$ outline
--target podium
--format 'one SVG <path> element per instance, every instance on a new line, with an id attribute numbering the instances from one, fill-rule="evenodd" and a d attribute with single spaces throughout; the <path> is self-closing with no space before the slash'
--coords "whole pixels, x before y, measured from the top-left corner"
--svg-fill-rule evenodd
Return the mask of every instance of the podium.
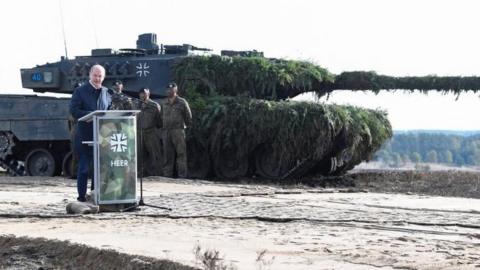
<path id="1" fill-rule="evenodd" d="M 78 120 L 88 122 L 93 122 L 93 141 L 85 141 L 81 143 L 93 146 L 94 166 L 94 202 L 96 205 L 109 204 L 129 204 L 138 202 L 137 193 L 137 156 L 136 125 L 136 115 L 141 111 L 135 110 L 97 110 L 86 115 Z"/>

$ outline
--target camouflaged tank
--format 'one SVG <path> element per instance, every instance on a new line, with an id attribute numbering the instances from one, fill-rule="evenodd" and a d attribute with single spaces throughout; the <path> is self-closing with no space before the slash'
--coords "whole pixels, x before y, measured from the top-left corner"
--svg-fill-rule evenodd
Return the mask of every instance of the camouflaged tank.
<path id="1" fill-rule="evenodd" d="M 176 81 L 181 95 L 190 102 L 194 118 L 193 126 L 187 130 L 187 141 L 189 176 L 196 178 L 234 178 L 253 176 L 275 179 L 298 177 L 313 173 L 327 175 L 341 174 L 363 161 L 368 160 L 393 133 L 385 112 L 349 106 L 330 105 L 319 103 L 291 101 L 293 97 L 306 92 L 314 92 L 319 97 L 338 89 L 366 90 L 377 91 L 381 89 L 442 90 L 459 92 L 465 89 L 480 89 L 480 80 L 476 77 L 393 77 L 378 75 L 373 72 L 347 72 L 336 76 L 325 69 L 309 62 L 266 58 L 259 51 L 222 51 L 220 55 L 212 54 L 210 50 L 189 45 L 157 45 L 156 34 L 143 34 L 138 37 L 136 49 L 94 49 L 90 56 L 80 56 L 70 59 L 63 57 L 59 61 L 21 70 L 23 88 L 32 89 L 36 92 L 71 93 L 76 85 L 87 82 L 90 67 L 95 64 L 102 64 L 106 70 L 104 85 L 111 86 L 115 80 L 121 80 L 125 86 L 124 93 L 135 97 L 140 87 L 148 87 L 154 100 L 165 98 L 167 82 Z M 10 111 L 9 117 L 5 117 L 6 112 L 0 112 L 0 164 L 14 174 L 51 175 L 58 173 L 62 167 L 63 174 L 72 174 L 71 160 L 72 156 L 69 145 L 68 99 L 49 98 L 48 102 L 34 96 L 22 104 L 26 112 L 21 117 Z M 0 102 L 8 102 L 11 108 L 17 107 L 16 101 L 0 96 Z M 27 127 L 34 123 L 42 136 Z M 50 117 L 36 117 L 41 109 Z"/>

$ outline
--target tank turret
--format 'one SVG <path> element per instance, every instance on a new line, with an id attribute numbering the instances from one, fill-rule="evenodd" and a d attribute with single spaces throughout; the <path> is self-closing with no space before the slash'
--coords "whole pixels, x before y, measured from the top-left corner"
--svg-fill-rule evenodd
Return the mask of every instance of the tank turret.
<path id="1" fill-rule="evenodd" d="M 144 50 L 147 54 L 158 54 L 159 52 L 159 47 L 157 43 L 157 41 L 156 34 L 152 33 L 146 33 L 148 34 L 143 34 L 139 35 L 139 36 L 136 43 L 136 48 L 140 50 Z"/>

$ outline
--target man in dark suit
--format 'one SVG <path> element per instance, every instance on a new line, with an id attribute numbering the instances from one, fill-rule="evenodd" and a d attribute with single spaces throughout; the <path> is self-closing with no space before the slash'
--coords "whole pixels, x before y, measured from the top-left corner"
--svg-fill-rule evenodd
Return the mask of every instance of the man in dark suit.
<path id="1" fill-rule="evenodd" d="M 111 96 L 108 92 L 108 88 L 101 86 L 105 77 L 105 69 L 100 65 L 95 65 L 91 67 L 89 74 L 89 82 L 75 89 L 70 105 L 70 112 L 76 120 L 95 110 L 107 110 L 111 104 Z M 93 141 L 93 124 L 82 121 L 79 121 L 75 138 L 74 146 L 79 158 L 77 177 L 77 184 L 78 196 L 77 200 L 82 202 L 86 201 L 87 181 L 89 173 L 89 168 L 93 161 L 93 147 L 81 143 L 84 141 Z M 92 180 L 91 189 L 94 190 L 93 178 Z"/>

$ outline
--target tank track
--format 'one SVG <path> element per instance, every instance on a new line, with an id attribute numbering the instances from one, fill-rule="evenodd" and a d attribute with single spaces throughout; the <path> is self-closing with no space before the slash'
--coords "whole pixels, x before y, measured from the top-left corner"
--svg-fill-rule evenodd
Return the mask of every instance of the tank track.
<path id="1" fill-rule="evenodd" d="M 13 134 L 9 132 L 0 132 L 0 167 L 6 170 L 7 173 L 13 176 L 22 176 L 26 175 L 26 171 L 23 162 L 15 159 L 13 155 L 13 149 L 15 145 L 14 138 Z"/>

